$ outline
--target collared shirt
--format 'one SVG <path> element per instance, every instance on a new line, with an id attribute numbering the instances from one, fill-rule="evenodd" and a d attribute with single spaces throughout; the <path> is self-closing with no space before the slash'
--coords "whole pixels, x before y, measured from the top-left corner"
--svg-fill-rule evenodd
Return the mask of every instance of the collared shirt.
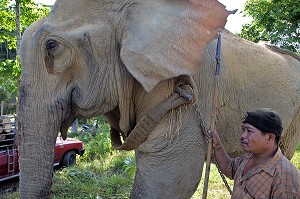
<path id="1" fill-rule="evenodd" d="M 274 157 L 263 164 L 257 166 L 248 171 L 243 175 L 244 168 L 247 163 L 254 156 L 251 154 L 247 154 L 241 157 L 231 159 L 227 169 L 231 175 L 229 178 L 234 179 L 234 186 L 232 196 L 233 199 L 246 199 L 250 198 L 261 199 L 270 198 L 279 199 L 300 199 L 300 171 L 285 157 L 283 155 L 279 147 Z"/>

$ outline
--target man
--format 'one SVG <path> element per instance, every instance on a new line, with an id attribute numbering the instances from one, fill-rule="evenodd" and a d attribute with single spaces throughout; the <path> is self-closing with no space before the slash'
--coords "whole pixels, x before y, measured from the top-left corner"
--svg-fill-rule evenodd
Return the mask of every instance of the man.
<path id="1" fill-rule="evenodd" d="M 247 198 L 273 198 L 296 199 L 300 199 L 300 171 L 285 157 L 284 157 L 278 145 L 279 140 L 282 132 L 282 123 L 278 113 L 268 107 L 259 109 L 247 112 L 247 113 L 242 123 L 242 132 L 240 140 L 241 146 L 246 153 L 244 156 L 236 158 L 230 158 L 226 152 L 221 142 L 217 132 L 208 132 L 206 135 L 207 142 L 212 140 L 215 157 L 215 160 L 219 166 L 221 171 L 229 178 L 234 180 L 234 184 L 232 198 L 236 199 Z"/>

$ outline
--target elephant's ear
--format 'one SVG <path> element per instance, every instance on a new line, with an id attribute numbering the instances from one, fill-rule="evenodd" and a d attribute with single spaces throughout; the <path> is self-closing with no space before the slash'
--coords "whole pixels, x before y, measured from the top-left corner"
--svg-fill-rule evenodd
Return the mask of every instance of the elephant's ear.
<path id="1" fill-rule="evenodd" d="M 132 5 L 128 11 L 126 21 L 126 29 L 121 46 L 121 59 L 129 71 L 143 86 L 146 91 L 151 91 L 160 81 L 181 75 L 190 75 L 196 73 L 201 61 L 203 52 L 208 43 L 217 37 L 217 32 L 225 26 L 226 20 L 230 12 L 226 10 L 224 5 L 215 0 L 176 0 L 172 1 L 168 0 L 153 0 L 149 1 L 145 0 Z"/>

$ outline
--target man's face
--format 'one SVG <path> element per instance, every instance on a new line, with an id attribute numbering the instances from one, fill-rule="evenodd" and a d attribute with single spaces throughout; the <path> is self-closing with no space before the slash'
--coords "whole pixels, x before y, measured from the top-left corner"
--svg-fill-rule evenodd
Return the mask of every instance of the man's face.
<path id="1" fill-rule="evenodd" d="M 268 147 L 268 140 L 269 138 L 268 133 L 264 135 L 262 134 L 260 130 L 251 125 L 247 123 L 242 123 L 242 132 L 240 140 L 241 142 L 241 146 L 245 152 L 250 153 L 256 154 L 260 154 L 266 152 L 266 147 Z"/>

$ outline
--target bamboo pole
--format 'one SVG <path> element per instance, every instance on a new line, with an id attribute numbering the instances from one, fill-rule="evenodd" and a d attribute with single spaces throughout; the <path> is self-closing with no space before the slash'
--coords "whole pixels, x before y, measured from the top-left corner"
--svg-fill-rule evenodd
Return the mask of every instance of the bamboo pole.
<path id="1" fill-rule="evenodd" d="M 210 122 L 210 129 L 211 131 L 215 131 L 216 130 L 215 128 L 217 113 L 217 107 L 219 91 L 219 83 L 220 63 L 220 59 L 221 39 L 221 34 L 219 31 L 218 36 L 218 38 L 216 54 L 216 62 L 217 60 L 215 74 L 214 79 L 214 83 L 212 101 L 211 119 Z M 212 139 L 210 139 L 208 143 L 207 156 L 206 167 L 204 184 L 203 191 L 202 199 L 206 199 L 207 197 L 208 184 L 210 171 L 211 162 L 213 146 L 212 148 Z"/>

